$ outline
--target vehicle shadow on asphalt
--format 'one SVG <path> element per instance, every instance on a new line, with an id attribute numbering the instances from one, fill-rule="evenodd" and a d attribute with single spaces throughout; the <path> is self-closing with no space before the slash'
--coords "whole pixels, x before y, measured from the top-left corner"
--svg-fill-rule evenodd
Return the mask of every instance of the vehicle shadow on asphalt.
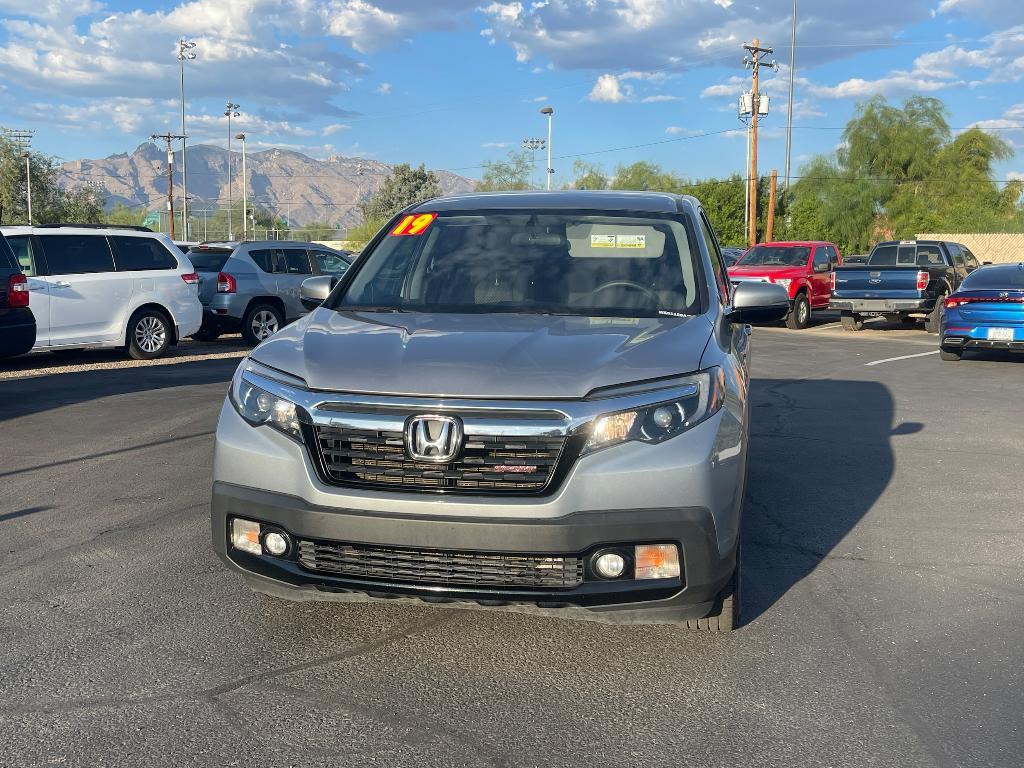
<path id="1" fill-rule="evenodd" d="M 168 388 L 220 383 L 227 385 L 240 361 L 236 358 L 223 358 L 170 365 L 93 370 L 15 379 L 0 380 L 0 422 L 53 409 L 119 395 Z"/>
<path id="2" fill-rule="evenodd" d="M 743 536 L 743 624 L 755 621 L 827 558 L 856 556 L 841 551 L 840 542 L 874 506 L 894 475 L 895 461 L 892 437 L 919 433 L 924 426 L 917 422 L 894 423 L 894 400 L 887 386 L 877 382 L 830 380 L 754 379 L 751 386 L 752 425 L 747 500 Z"/>

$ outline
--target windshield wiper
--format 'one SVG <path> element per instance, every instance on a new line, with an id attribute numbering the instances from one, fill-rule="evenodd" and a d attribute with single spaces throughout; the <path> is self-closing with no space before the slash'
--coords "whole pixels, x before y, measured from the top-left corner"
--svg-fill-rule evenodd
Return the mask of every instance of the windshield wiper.
<path id="1" fill-rule="evenodd" d="M 339 311 L 356 311 L 365 312 L 388 313 L 406 313 L 409 311 L 400 307 L 390 306 L 359 305 L 353 306 L 347 306 L 343 305 L 336 308 Z"/>

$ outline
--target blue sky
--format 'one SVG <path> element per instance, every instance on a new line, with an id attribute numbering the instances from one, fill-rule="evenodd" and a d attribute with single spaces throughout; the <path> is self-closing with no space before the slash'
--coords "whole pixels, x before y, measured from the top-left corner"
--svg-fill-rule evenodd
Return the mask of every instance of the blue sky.
<path id="1" fill-rule="evenodd" d="M 250 148 L 285 146 L 316 156 L 361 155 L 388 162 L 421 163 L 479 177 L 481 162 L 502 157 L 524 138 L 546 134 L 540 106 L 555 108 L 554 155 L 579 155 L 608 169 L 644 158 L 695 179 L 741 171 L 746 150 L 735 114 L 736 97 L 748 84 L 740 44 L 757 36 L 774 48 L 782 70 L 763 79 L 773 107 L 762 134 L 761 169 L 783 168 L 790 0 L 548 0 L 516 2 L 457 0 L 204 0 L 156 3 L 119 0 L 0 0 L 0 124 L 36 130 L 34 148 L 69 159 L 129 151 L 153 133 L 180 128 L 175 40 L 183 35 L 196 41 L 197 60 L 186 63 L 189 130 L 194 142 L 225 143 L 224 103 L 228 98 L 242 105 L 236 127 L 250 135 Z M 857 102 L 878 93 L 894 101 L 922 93 L 944 99 L 954 129 L 980 124 L 1013 143 L 1019 154 L 998 169 L 1002 178 L 1024 177 L 1024 3 L 1020 0 L 800 0 L 793 152 L 795 169 L 811 154 L 833 150 Z M 569 180 L 574 157 L 556 159 L 557 181 Z"/>

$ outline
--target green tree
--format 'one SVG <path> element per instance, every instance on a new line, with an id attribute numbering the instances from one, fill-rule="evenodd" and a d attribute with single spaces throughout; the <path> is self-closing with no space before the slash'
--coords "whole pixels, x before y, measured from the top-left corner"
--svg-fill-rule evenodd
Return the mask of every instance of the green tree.
<path id="1" fill-rule="evenodd" d="M 509 152 L 506 160 L 501 161 L 485 162 L 482 180 L 477 186 L 478 191 L 526 190 L 532 188 L 531 179 L 533 165 L 530 151 L 523 150 L 518 152 L 514 151 Z"/>
<path id="2" fill-rule="evenodd" d="M 31 173 L 32 209 L 34 222 L 43 224 L 75 222 L 80 223 L 101 222 L 103 201 L 95 190 L 88 188 L 66 188 L 59 183 L 61 168 L 57 158 L 32 151 L 28 156 Z M 0 224 L 24 224 L 28 220 L 25 159 L 18 145 L 5 137 L 0 137 Z"/>
<path id="3" fill-rule="evenodd" d="M 380 188 L 373 193 L 366 201 L 359 204 L 364 221 L 385 220 L 412 204 L 441 194 L 440 182 L 437 176 L 422 165 L 415 169 L 404 163 L 394 167 Z"/>
<path id="4" fill-rule="evenodd" d="M 121 203 L 117 203 L 109 210 L 103 213 L 101 219 L 103 223 L 119 226 L 141 226 L 147 217 L 149 212 L 143 206 L 132 207 Z"/>
<path id="5" fill-rule="evenodd" d="M 643 161 L 639 161 L 627 166 L 618 166 L 609 186 L 613 190 L 655 191 L 675 193 L 679 193 L 685 185 L 685 181 L 673 173 L 666 172 L 656 164 Z"/>
<path id="6" fill-rule="evenodd" d="M 1012 157 L 1012 150 L 1003 140 L 975 129 L 952 138 L 942 103 L 934 98 L 912 97 L 896 108 L 879 97 L 859 106 L 844 132 L 842 145 L 833 155 L 816 157 L 801 172 L 801 177 L 783 199 L 783 229 L 789 237 L 833 240 L 845 252 L 863 252 L 880 239 L 913 237 L 924 231 L 964 231 L 983 232 L 1024 230 L 1024 212 L 1021 207 L 1022 184 L 1011 184 L 1000 188 L 994 177 L 994 163 Z"/>
<path id="7" fill-rule="evenodd" d="M 599 165 L 591 164 L 583 160 L 578 159 L 574 162 L 573 169 L 573 175 L 574 179 L 570 186 L 572 189 L 591 190 L 603 190 L 608 188 L 609 180 Z"/>

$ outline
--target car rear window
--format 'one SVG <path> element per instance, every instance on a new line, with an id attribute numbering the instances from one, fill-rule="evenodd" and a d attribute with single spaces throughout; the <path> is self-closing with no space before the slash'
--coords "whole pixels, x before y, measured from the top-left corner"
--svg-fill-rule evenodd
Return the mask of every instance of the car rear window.
<path id="1" fill-rule="evenodd" d="M 107 238 L 101 235 L 41 235 L 40 238 L 45 254 L 49 275 L 60 275 L 114 272 L 114 262 Z"/>
<path id="2" fill-rule="evenodd" d="M 1024 290 L 1024 267 L 1017 265 L 1010 266 L 984 267 L 973 272 L 962 282 L 961 289 L 966 290 Z"/>
<path id="3" fill-rule="evenodd" d="M 199 250 L 191 249 L 187 255 L 196 271 L 201 272 L 221 272 L 223 269 L 230 255 L 230 251 L 219 251 Z"/>
<path id="4" fill-rule="evenodd" d="M 596 211 L 530 213 L 481 210 L 442 214 L 413 233 L 400 232 L 405 222 L 360 258 L 358 271 L 344 295 L 336 297 L 332 306 L 340 310 L 356 308 L 457 313 L 527 313 L 590 316 L 640 317 L 697 313 L 701 300 L 699 272 L 690 247 L 686 223 L 672 217 L 638 216 Z"/>
<path id="5" fill-rule="evenodd" d="M 808 260 L 811 248 L 804 246 L 755 246 L 736 264 L 740 266 L 787 267 L 794 267 L 805 266 Z"/>
<path id="6" fill-rule="evenodd" d="M 7 241 L 1 233 L 0 236 L 0 267 L 11 269 L 16 269 L 20 270 L 20 266 L 19 262 Z"/>
<path id="7" fill-rule="evenodd" d="M 177 260 L 157 239 L 147 237 L 111 236 L 111 240 L 115 248 L 118 271 L 175 270 L 178 266 Z"/>
<path id="8" fill-rule="evenodd" d="M 935 244 L 902 243 L 897 245 L 893 244 L 879 245 L 871 253 L 867 261 L 870 266 L 940 266 L 944 264 L 942 253 L 939 246 Z"/>

